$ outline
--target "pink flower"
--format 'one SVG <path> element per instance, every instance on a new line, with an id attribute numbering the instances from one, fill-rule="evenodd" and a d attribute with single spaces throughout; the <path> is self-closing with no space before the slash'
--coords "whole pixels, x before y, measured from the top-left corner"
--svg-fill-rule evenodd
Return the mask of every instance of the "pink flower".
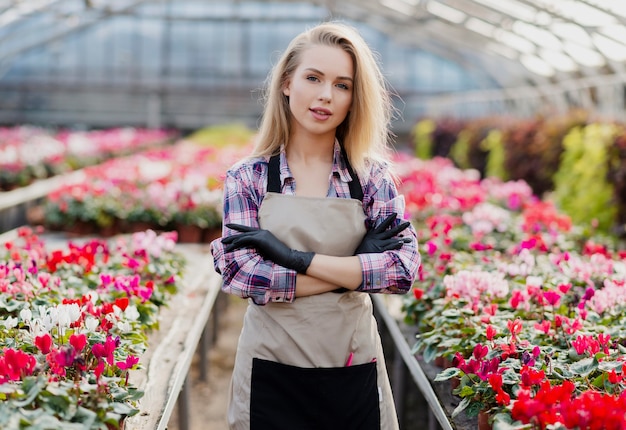
<path id="1" fill-rule="evenodd" d="M 553 307 L 557 305 L 561 297 L 560 294 L 554 291 L 545 291 L 544 293 L 543 291 L 543 296 L 549 304 Z"/>
<path id="2" fill-rule="evenodd" d="M 475 360 L 480 360 L 485 357 L 488 353 L 489 352 L 488 347 L 480 344 L 477 344 L 474 348 L 473 352 L 473 356 L 477 359 Z"/>
<path id="3" fill-rule="evenodd" d="M 124 362 L 120 361 L 116 362 L 116 366 L 121 369 L 124 370 L 130 369 L 139 362 L 139 358 L 132 355 L 129 355 Z"/>
<path id="4" fill-rule="evenodd" d="M 100 343 L 94 344 L 92 347 L 92 352 L 96 358 L 105 358 L 107 362 L 110 366 L 114 364 L 114 353 L 116 346 L 116 341 L 110 335 L 106 340 L 104 344 Z"/>
<path id="5" fill-rule="evenodd" d="M 522 319 L 517 318 L 513 321 L 514 320 L 508 320 L 507 323 L 507 327 L 511 333 L 513 338 L 514 339 L 515 339 L 517 334 L 521 333 L 523 327 L 522 323 Z"/>
<path id="6" fill-rule="evenodd" d="M 534 324 L 534 328 L 539 331 L 541 331 L 546 334 L 548 334 L 550 329 L 551 325 L 550 321 L 546 320 L 544 320 L 540 323 L 536 323 Z"/>

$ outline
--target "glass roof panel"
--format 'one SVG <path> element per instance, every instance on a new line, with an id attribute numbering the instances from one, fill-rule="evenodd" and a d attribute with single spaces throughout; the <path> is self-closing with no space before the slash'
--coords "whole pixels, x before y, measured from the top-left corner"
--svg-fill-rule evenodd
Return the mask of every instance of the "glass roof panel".
<path id="1" fill-rule="evenodd" d="M 605 10 L 610 12 L 621 16 L 626 17 L 626 2 L 622 1 L 612 0 L 588 0 L 588 3 L 600 7 Z"/>
<path id="2" fill-rule="evenodd" d="M 575 61 L 569 56 L 560 51 L 556 51 L 548 49 L 542 49 L 538 52 L 539 57 L 556 69 L 563 72 L 572 72 L 578 70 L 579 68 Z"/>
<path id="3" fill-rule="evenodd" d="M 508 15 L 524 20 L 529 21 L 533 20 L 537 12 L 536 9 L 521 2 L 514 0 L 509 0 L 505 1 L 501 0 L 473 0 L 479 3 L 483 4 L 500 11 Z"/>
<path id="4" fill-rule="evenodd" d="M 595 44 L 598 48 L 606 57 L 619 62 L 626 61 L 626 45 L 619 43 L 614 40 L 600 34 L 593 34 L 593 40 Z"/>
<path id="5" fill-rule="evenodd" d="M 465 24 L 465 27 L 469 29 L 486 37 L 492 38 L 495 31 L 496 27 L 480 19 L 476 18 L 469 18 Z"/>
<path id="6" fill-rule="evenodd" d="M 626 27 L 622 25 L 611 25 L 609 26 L 605 26 L 599 29 L 599 33 L 603 34 L 617 41 L 626 41 Z"/>
<path id="7" fill-rule="evenodd" d="M 489 42 L 485 45 L 485 49 L 489 51 L 512 60 L 517 60 L 519 56 L 519 52 L 507 46 L 497 43 L 493 42 Z"/>
<path id="8" fill-rule="evenodd" d="M 588 4 L 580 0 L 529 0 L 555 14 L 565 18 L 570 19 L 584 26 L 597 26 L 610 24 L 616 22 L 616 18 L 610 14 Z"/>
<path id="9" fill-rule="evenodd" d="M 528 41 L 527 39 L 509 31 L 498 29 L 494 35 L 496 40 L 521 52 L 529 54 L 535 52 L 535 47 L 533 43 Z"/>
<path id="10" fill-rule="evenodd" d="M 380 3 L 388 8 L 405 15 L 412 16 L 414 13 L 416 4 L 412 4 L 405 0 L 380 0 Z"/>
<path id="11" fill-rule="evenodd" d="M 516 21 L 513 25 L 513 30 L 519 35 L 533 41 L 536 45 L 556 50 L 562 49 L 562 45 L 560 40 L 550 32 L 534 25 L 519 21 Z"/>
<path id="12" fill-rule="evenodd" d="M 429 2 L 426 7 L 428 11 L 432 14 L 457 24 L 462 22 L 466 19 L 467 15 L 463 12 L 457 9 L 448 6 L 442 3 L 434 2 Z"/>
<path id="13" fill-rule="evenodd" d="M 546 62 L 540 58 L 534 55 L 522 55 L 520 58 L 521 63 L 528 69 L 533 72 L 539 75 L 549 77 L 554 75 L 556 70 Z"/>
<path id="14" fill-rule="evenodd" d="M 581 64 L 590 67 L 600 67 L 606 64 L 605 58 L 596 51 L 584 47 L 579 45 L 572 42 L 565 42 L 564 47 L 565 51 L 576 61 Z"/>
<path id="15" fill-rule="evenodd" d="M 590 48 L 594 45 L 588 32 L 584 30 L 581 26 L 573 23 L 557 22 L 550 26 L 551 30 L 556 34 L 563 38 L 574 42 L 586 47 Z"/>

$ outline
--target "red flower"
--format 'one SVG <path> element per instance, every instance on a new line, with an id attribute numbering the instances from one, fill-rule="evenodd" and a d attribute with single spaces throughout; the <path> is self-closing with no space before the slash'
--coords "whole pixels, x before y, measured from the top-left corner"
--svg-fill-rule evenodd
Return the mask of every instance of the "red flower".
<path id="1" fill-rule="evenodd" d="M 35 344 L 38 349 L 44 354 L 48 354 L 50 351 L 52 344 L 52 337 L 47 332 L 43 335 L 35 337 Z"/>
<path id="2" fill-rule="evenodd" d="M 69 339 L 70 344 L 74 347 L 76 351 L 82 351 L 85 347 L 87 343 L 87 338 L 85 334 L 72 334 Z"/>
<path id="3" fill-rule="evenodd" d="M 7 381 L 18 381 L 24 376 L 32 375 L 37 362 L 35 357 L 27 353 L 20 350 L 15 350 L 11 348 L 6 348 L 2 356 L 0 356 L 0 383 L 3 383 Z"/>
<path id="4" fill-rule="evenodd" d="M 129 298 L 127 297 L 120 297 L 122 298 L 117 298 L 115 301 L 115 305 L 119 307 L 122 311 L 125 311 L 129 304 Z"/>

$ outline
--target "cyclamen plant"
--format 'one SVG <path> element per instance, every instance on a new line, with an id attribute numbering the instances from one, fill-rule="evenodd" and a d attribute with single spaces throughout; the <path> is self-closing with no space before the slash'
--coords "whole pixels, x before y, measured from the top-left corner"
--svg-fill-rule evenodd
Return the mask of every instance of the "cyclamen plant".
<path id="1" fill-rule="evenodd" d="M 48 250 L 40 237 L 30 229 L 20 229 L 18 240 L 5 243 L 0 252 L 0 396 L 0 427 L 4 429 L 40 428 L 95 429 L 118 428 L 123 418 L 137 414 L 136 401 L 144 394 L 128 383 L 129 372 L 139 367 L 141 354 L 146 350 L 147 331 L 155 326 L 158 307 L 165 303 L 168 295 L 175 293 L 184 262 L 174 251 L 176 233 L 165 233 L 158 235 L 151 231 L 139 233 L 111 244 L 101 240 L 89 240 L 82 244 L 69 243 L 66 249 Z"/>
<path id="2" fill-rule="evenodd" d="M 538 201 L 518 184 L 512 185 L 491 179 L 477 182 L 471 188 L 483 190 L 481 197 L 473 199 L 473 205 L 457 200 L 458 190 L 449 189 L 453 183 L 447 179 L 458 175 L 441 166 L 444 162 L 438 160 L 411 175 L 416 178 L 430 177 L 431 190 L 423 188 L 417 204 L 407 206 L 421 208 L 412 214 L 424 256 L 414 293 L 405 298 L 406 323 L 415 325 L 418 333 L 414 351 L 429 361 L 440 355 L 448 358 L 453 366 L 440 372 L 436 381 L 458 378 L 459 384 L 453 392 L 462 399 L 454 414 L 476 415 L 481 411 L 488 411 L 495 429 L 562 429 L 626 429 L 624 363 L 626 359 L 626 294 L 626 254 L 608 237 L 586 235 L 590 230 L 577 227 L 549 201 Z M 413 188 L 413 183 L 403 183 L 402 187 Z M 433 166 L 438 165 L 439 176 Z"/>

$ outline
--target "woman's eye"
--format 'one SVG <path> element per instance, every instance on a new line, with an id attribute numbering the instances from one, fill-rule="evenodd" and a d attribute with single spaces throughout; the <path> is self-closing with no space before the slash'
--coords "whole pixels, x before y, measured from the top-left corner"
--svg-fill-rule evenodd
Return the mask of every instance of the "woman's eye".
<path id="1" fill-rule="evenodd" d="M 349 90 L 350 89 L 348 85 L 347 84 L 340 83 L 340 84 L 336 85 L 340 88 L 345 90 Z"/>
<path id="2" fill-rule="evenodd" d="M 315 82 L 319 80 L 316 76 L 309 76 L 308 75 L 307 80 Z"/>

